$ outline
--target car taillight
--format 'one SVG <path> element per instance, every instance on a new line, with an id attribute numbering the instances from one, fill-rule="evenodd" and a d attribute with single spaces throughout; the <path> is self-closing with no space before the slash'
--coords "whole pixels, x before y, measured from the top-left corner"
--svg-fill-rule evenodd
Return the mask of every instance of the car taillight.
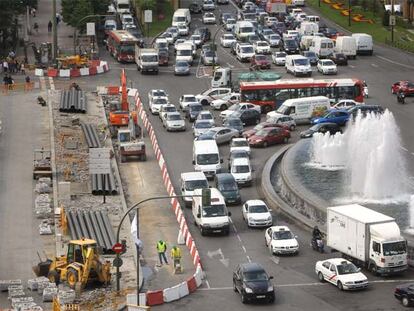
<path id="1" fill-rule="evenodd" d="M 385 263 L 385 258 L 382 258 L 379 260 L 383 263 Z"/>

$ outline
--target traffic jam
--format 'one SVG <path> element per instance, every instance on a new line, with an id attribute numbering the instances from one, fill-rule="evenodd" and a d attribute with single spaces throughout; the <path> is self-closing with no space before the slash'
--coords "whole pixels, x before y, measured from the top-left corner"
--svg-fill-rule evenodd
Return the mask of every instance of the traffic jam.
<path id="1" fill-rule="evenodd" d="M 370 283 L 367 272 L 375 276 L 386 276 L 404 273 L 407 269 L 407 246 L 394 219 L 365 207 L 355 204 L 327 208 L 327 235 L 317 227 L 313 228 L 312 237 L 304 244 L 289 226 L 278 222 L 274 212 L 261 197 L 252 197 L 245 194 L 248 188 L 257 187 L 259 172 L 254 156 L 268 149 L 276 151 L 279 147 L 291 143 L 293 139 L 309 139 L 316 133 L 342 133 L 349 122 L 359 114 L 381 114 L 384 110 L 380 105 L 364 103 L 369 97 L 368 82 L 341 74 L 342 70 L 357 60 L 370 58 L 374 53 L 372 36 L 363 33 L 345 34 L 324 24 L 317 15 L 307 15 L 304 0 L 292 1 L 291 5 L 262 1 L 253 2 L 242 0 L 206 0 L 174 11 L 171 26 L 147 44 L 124 27 L 120 30 L 109 28 L 106 43 L 107 50 L 119 63 L 130 63 L 142 74 L 153 74 L 152 80 L 170 75 L 170 79 L 187 79 L 193 83 L 208 84 L 208 88 L 196 94 L 191 87 L 180 89 L 180 98 L 171 98 L 169 94 L 174 88 L 173 82 L 165 84 L 165 88 L 155 88 L 140 96 L 146 110 L 151 116 L 151 122 L 160 126 L 162 135 L 172 140 L 184 139 L 192 158 L 187 171 L 181 171 L 176 182 L 182 192 L 187 221 L 194 224 L 203 239 L 218 235 L 234 235 L 233 217 L 241 217 L 246 228 L 256 233 L 261 229 L 263 247 L 272 256 L 301 256 L 302 248 L 313 248 L 316 257 L 335 249 L 332 258 L 324 257 L 314 263 L 314 280 L 331 284 L 341 290 L 360 290 L 376 286 Z M 231 277 L 233 290 L 240 295 L 241 302 L 264 301 L 272 303 L 277 299 L 277 286 L 272 283 L 275 276 L 260 263 L 249 260 L 237 265 Z M 409 81 L 397 81 L 391 87 L 391 93 L 395 94 L 399 103 L 404 103 L 405 97 L 414 95 L 414 83 Z M 394 295 L 405 307 L 414 303 L 414 284 L 395 287 Z M 347 231 L 349 226 L 357 228 L 356 233 Z M 193 140 L 187 140 L 186 132 L 190 132 Z M 349 243 L 358 250 L 350 250 Z"/>

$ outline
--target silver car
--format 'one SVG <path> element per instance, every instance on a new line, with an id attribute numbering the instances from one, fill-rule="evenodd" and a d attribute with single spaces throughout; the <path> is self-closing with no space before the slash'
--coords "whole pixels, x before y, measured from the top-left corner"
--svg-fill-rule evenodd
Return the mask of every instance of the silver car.
<path id="1" fill-rule="evenodd" d="M 203 52 L 201 56 L 202 61 L 203 65 L 211 65 L 218 64 L 218 57 L 216 52 L 211 50 L 210 50 Z"/>
<path id="2" fill-rule="evenodd" d="M 234 138 L 239 136 L 239 131 L 235 129 L 231 128 L 223 127 L 215 127 L 213 128 L 212 128 L 204 134 L 201 136 L 210 136 L 214 138 L 217 144 L 221 144 L 228 143 Z"/>
<path id="3" fill-rule="evenodd" d="M 176 112 L 171 112 L 166 114 L 163 121 L 163 125 L 166 129 L 168 131 L 185 131 L 186 127 L 185 122 L 181 116 L 180 113 Z"/>
<path id="4" fill-rule="evenodd" d="M 204 134 L 212 128 L 212 125 L 210 121 L 208 120 L 196 120 L 193 125 L 193 133 L 194 137 L 197 137 L 203 134 Z"/>

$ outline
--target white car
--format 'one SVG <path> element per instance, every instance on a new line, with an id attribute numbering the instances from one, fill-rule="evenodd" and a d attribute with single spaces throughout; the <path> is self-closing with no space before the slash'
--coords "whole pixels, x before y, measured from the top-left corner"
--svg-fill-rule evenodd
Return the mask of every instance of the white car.
<path id="1" fill-rule="evenodd" d="M 258 41 L 254 43 L 253 46 L 256 54 L 270 54 L 270 46 L 268 42 L 266 41 Z"/>
<path id="2" fill-rule="evenodd" d="M 121 24 L 124 25 L 130 24 L 134 24 L 134 20 L 132 15 L 130 14 L 121 14 L 120 16 Z"/>
<path id="3" fill-rule="evenodd" d="M 249 227 L 265 227 L 272 226 L 273 220 L 272 216 L 266 204 L 261 200 L 249 200 L 243 204 L 242 209 L 243 218 L 246 222 Z"/>
<path id="4" fill-rule="evenodd" d="M 266 245 L 271 253 L 272 254 L 297 254 L 299 251 L 299 246 L 298 242 L 296 238 L 287 226 L 272 226 L 265 231 L 265 239 Z"/>
<path id="5" fill-rule="evenodd" d="M 332 108 L 339 109 L 347 109 L 353 107 L 357 105 L 358 105 L 362 104 L 351 99 L 342 99 L 344 100 L 339 100 L 337 103 L 332 106 Z"/>
<path id="6" fill-rule="evenodd" d="M 214 117 L 210 111 L 200 111 L 200 113 L 198 115 L 196 120 L 204 120 L 209 121 L 213 128 L 215 126 L 215 122 Z"/>
<path id="7" fill-rule="evenodd" d="M 236 42 L 236 39 L 234 35 L 232 34 L 226 34 L 226 33 L 221 36 L 220 41 L 221 45 L 226 48 L 229 47 Z"/>
<path id="8" fill-rule="evenodd" d="M 221 99 L 213 100 L 210 104 L 211 107 L 216 110 L 224 110 L 228 109 L 228 107 L 232 105 L 237 104 L 240 102 L 240 94 L 238 93 L 232 93 L 226 96 Z"/>
<path id="9" fill-rule="evenodd" d="M 232 18 L 228 18 L 226 21 L 225 26 L 226 31 L 233 31 L 234 28 L 236 23 L 236 19 Z"/>
<path id="10" fill-rule="evenodd" d="M 285 66 L 286 60 L 286 56 L 288 55 L 284 52 L 276 52 L 272 54 L 272 61 L 275 65 L 280 66 Z"/>
<path id="11" fill-rule="evenodd" d="M 169 104 L 169 100 L 161 97 L 156 97 L 152 100 L 150 101 L 149 106 L 151 113 L 155 115 L 158 114 L 159 114 L 160 111 L 162 106 L 165 105 Z"/>
<path id="12" fill-rule="evenodd" d="M 251 151 L 250 147 L 246 138 L 242 137 L 240 138 L 233 138 L 230 144 L 230 153 L 232 153 L 234 151 L 239 150 L 247 152 L 250 156 Z"/>
<path id="13" fill-rule="evenodd" d="M 191 197 L 193 194 L 195 189 L 200 189 L 207 188 L 209 187 L 207 179 L 203 172 L 187 172 L 181 174 L 181 193 L 182 195 L 186 195 L 183 199 L 186 207 L 191 207 L 192 201 L 192 197 Z"/>
<path id="14" fill-rule="evenodd" d="M 178 112 L 169 112 L 168 114 L 167 112 L 163 120 L 163 125 L 166 129 L 168 131 L 185 131 L 186 129 L 185 121 L 184 120 Z"/>
<path id="15" fill-rule="evenodd" d="M 202 43 L 202 39 L 200 35 L 194 34 L 192 35 L 191 35 L 190 39 L 195 45 L 199 47 Z"/>
<path id="16" fill-rule="evenodd" d="M 251 60 L 251 58 L 255 55 L 255 51 L 254 50 L 253 45 L 246 43 L 237 43 L 236 46 L 236 58 L 241 62 L 247 62 Z"/>
<path id="17" fill-rule="evenodd" d="M 332 74 L 337 74 L 337 66 L 332 60 L 326 59 L 322 59 L 324 60 L 319 60 L 317 64 L 317 70 L 323 74 L 325 75 Z"/>
<path id="18" fill-rule="evenodd" d="M 212 123 L 208 120 L 195 120 L 194 124 L 193 125 L 193 133 L 194 137 L 197 137 L 205 133 L 210 129 L 212 128 Z"/>
<path id="19" fill-rule="evenodd" d="M 315 272 L 321 282 L 327 281 L 335 285 L 341 290 L 352 290 L 363 289 L 368 287 L 368 279 L 354 264 L 347 260 L 342 258 L 333 258 L 321 261 L 317 261 L 315 265 Z"/>
<path id="20" fill-rule="evenodd" d="M 162 122 L 163 122 L 165 117 L 166 113 L 174 112 L 178 112 L 177 111 L 176 107 L 172 104 L 168 103 L 168 104 L 163 105 L 160 107 L 159 116 Z"/>
<path id="21" fill-rule="evenodd" d="M 267 122 L 275 124 L 284 125 L 285 127 L 291 131 L 295 130 L 296 126 L 296 122 L 292 117 L 283 115 L 276 115 L 276 116 L 268 118 L 266 121 Z"/>
<path id="22" fill-rule="evenodd" d="M 186 39 L 180 38 L 176 40 L 174 44 L 174 51 L 178 50 L 177 49 L 177 46 L 182 43 L 185 43 Z"/>
<path id="23" fill-rule="evenodd" d="M 202 18 L 203 24 L 216 24 L 216 18 L 214 14 L 215 13 L 210 12 L 206 12 L 206 14 L 205 12 Z"/>
<path id="24" fill-rule="evenodd" d="M 219 87 L 221 88 L 212 88 L 204 91 L 196 96 L 196 97 L 200 104 L 204 105 L 208 105 L 214 100 L 223 98 L 231 93 L 231 88 L 225 88 Z"/>
<path id="25" fill-rule="evenodd" d="M 225 119 L 235 112 L 249 109 L 253 109 L 261 113 L 261 108 L 259 105 L 255 105 L 250 103 L 240 103 L 233 105 L 226 110 L 221 112 L 220 115 L 220 116 L 223 120 Z"/>
<path id="26" fill-rule="evenodd" d="M 232 160 L 232 161 L 230 169 L 230 173 L 232 174 L 238 185 L 242 185 L 247 186 L 251 185 L 252 181 L 252 171 L 250 163 L 250 160 L 246 158 L 236 158 Z"/>
<path id="27" fill-rule="evenodd" d="M 204 0 L 204 2 L 202 6 L 202 9 L 205 11 L 214 11 L 215 9 L 215 5 L 213 1 L 211 0 Z"/>
<path id="28" fill-rule="evenodd" d="M 189 29 L 187 25 L 185 24 L 178 24 L 177 26 L 178 30 L 178 34 L 181 36 L 187 36 L 189 32 Z"/>
<path id="29" fill-rule="evenodd" d="M 166 98 L 164 99 L 168 100 L 168 95 L 165 90 L 159 89 L 154 89 L 149 91 L 148 96 L 149 104 L 155 98 Z"/>
<path id="30" fill-rule="evenodd" d="M 185 94 L 181 96 L 179 100 L 179 106 L 182 111 L 186 111 L 188 106 L 189 105 L 193 103 L 199 104 L 198 103 L 198 101 L 194 94 Z"/>
<path id="31" fill-rule="evenodd" d="M 174 42 L 174 37 L 172 33 L 168 32 L 165 32 L 160 36 L 166 39 L 169 45 L 173 44 Z"/>

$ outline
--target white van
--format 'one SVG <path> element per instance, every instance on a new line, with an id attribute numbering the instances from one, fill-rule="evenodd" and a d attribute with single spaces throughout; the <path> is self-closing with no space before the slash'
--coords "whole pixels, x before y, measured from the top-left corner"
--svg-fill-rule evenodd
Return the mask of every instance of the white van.
<path id="1" fill-rule="evenodd" d="M 334 44 L 333 40 L 325 37 L 321 37 L 315 36 L 313 39 L 309 48 L 309 51 L 313 51 L 317 54 L 318 58 L 323 58 L 328 56 L 334 52 Z"/>
<path id="2" fill-rule="evenodd" d="M 308 58 L 302 55 L 296 54 L 292 55 L 288 55 L 286 56 L 285 65 L 287 73 L 291 73 L 295 76 L 301 76 L 299 75 L 307 76 L 311 76 L 312 74 L 312 70 L 310 62 Z"/>
<path id="3" fill-rule="evenodd" d="M 210 206 L 204 206 L 202 198 L 202 189 L 195 189 L 193 194 L 198 196 L 193 197 L 192 204 L 192 211 L 195 223 L 200 229 L 201 235 L 205 235 L 208 233 L 222 233 L 228 236 L 230 229 L 230 219 L 231 213 L 227 209 L 224 198 L 218 189 L 214 188 L 210 188 L 211 194 L 211 202 Z"/>
<path id="4" fill-rule="evenodd" d="M 286 100 L 276 111 L 272 111 L 267 114 L 267 120 L 283 115 L 289 115 L 295 120 L 297 124 L 304 123 L 310 123 L 310 121 L 313 117 L 323 115 L 325 111 L 331 108 L 329 98 L 322 96 L 316 96 L 312 97 L 306 97 L 302 98 L 290 99 Z"/>
<path id="5" fill-rule="evenodd" d="M 354 37 L 348 36 L 338 36 L 336 39 L 334 51 L 338 53 L 342 53 L 345 55 L 349 58 L 355 59 L 356 57 L 357 49 L 356 40 Z"/>
<path id="6" fill-rule="evenodd" d="M 241 41 L 245 41 L 248 37 L 248 36 L 253 35 L 255 34 L 255 30 L 253 25 L 251 22 L 247 21 L 238 21 L 235 26 L 234 29 L 234 33 L 237 39 Z"/>
<path id="7" fill-rule="evenodd" d="M 298 31 L 301 36 L 310 35 L 312 35 L 319 32 L 319 27 L 317 23 L 311 22 L 301 22 L 300 26 Z"/>
<path id="8" fill-rule="evenodd" d="M 247 158 L 236 158 L 232 160 L 231 164 L 230 173 L 232 174 L 238 185 L 248 186 L 252 184 L 252 171 L 249 159 Z"/>
<path id="9" fill-rule="evenodd" d="M 317 23 L 319 27 L 320 18 L 319 16 L 313 15 L 309 15 L 306 17 L 306 21 L 311 22 Z"/>
<path id="10" fill-rule="evenodd" d="M 290 16 L 293 17 L 294 17 L 298 14 L 303 13 L 302 9 L 298 8 L 293 8 L 290 13 Z"/>
<path id="11" fill-rule="evenodd" d="M 214 140 L 202 140 L 200 141 L 194 141 L 193 150 L 193 163 L 195 171 L 204 172 L 207 178 L 214 178 L 215 174 L 221 172 L 221 164 L 224 161 L 220 158 L 218 146 Z"/>
<path id="12" fill-rule="evenodd" d="M 172 20 L 172 26 L 178 26 L 178 24 L 184 24 L 188 26 L 190 25 L 191 21 L 191 15 L 189 9 L 181 8 L 182 9 L 178 9 L 174 12 Z"/>
<path id="13" fill-rule="evenodd" d="M 126 13 L 130 14 L 130 5 L 129 0 L 117 0 L 116 3 L 116 9 L 117 13 L 122 14 L 126 14 Z"/>
<path id="14" fill-rule="evenodd" d="M 191 65 L 193 62 L 193 46 L 189 44 L 185 43 L 183 43 L 176 46 L 176 61 L 186 61 Z"/>
<path id="15" fill-rule="evenodd" d="M 368 34 L 362 33 L 355 33 L 351 35 L 356 39 L 357 53 L 358 55 L 365 54 L 372 55 L 373 53 L 373 43 L 372 36 Z"/>
<path id="16" fill-rule="evenodd" d="M 209 187 L 207 179 L 204 173 L 202 172 L 187 172 L 181 174 L 181 194 L 187 196 L 183 198 L 186 207 L 191 206 L 192 200 L 194 198 L 190 197 L 193 195 L 195 189 L 202 189 L 207 188 Z"/>
<path id="17" fill-rule="evenodd" d="M 301 36 L 300 43 L 300 48 L 302 51 L 307 50 L 308 50 L 314 37 L 313 35 L 303 35 L 305 36 Z"/>

